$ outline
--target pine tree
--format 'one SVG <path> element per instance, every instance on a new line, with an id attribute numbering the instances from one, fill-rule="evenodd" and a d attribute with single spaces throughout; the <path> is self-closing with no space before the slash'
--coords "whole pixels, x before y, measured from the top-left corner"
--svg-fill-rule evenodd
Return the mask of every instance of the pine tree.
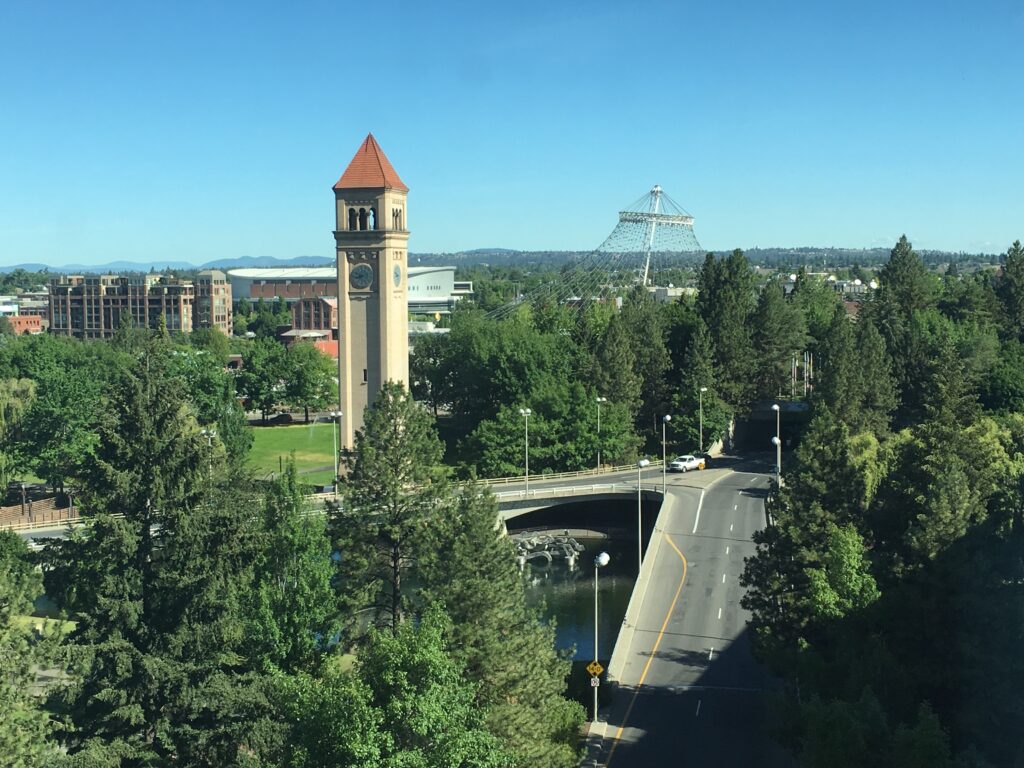
<path id="1" fill-rule="evenodd" d="M 654 435 L 660 428 L 660 419 L 668 410 L 668 400 L 665 376 L 670 366 L 670 359 L 665 343 L 664 328 L 655 301 L 645 289 L 637 287 L 624 299 L 621 317 L 635 360 L 635 373 L 640 382 L 640 406 L 637 412 L 637 427 L 640 434 Z"/>
<path id="2" fill-rule="evenodd" d="M 791 359 L 797 353 L 805 349 L 807 344 L 806 322 L 798 307 L 787 301 L 781 285 L 776 282 L 769 282 L 761 292 L 753 320 L 754 332 L 754 346 L 756 354 L 756 394 L 761 397 L 775 397 L 787 390 L 790 381 Z"/>
<path id="3" fill-rule="evenodd" d="M 75 664 L 74 682 L 63 694 L 72 727 L 63 734 L 70 753 L 85 752 L 96 758 L 119 756 L 124 766 L 162 763 L 235 765 L 263 733 L 267 713 L 259 710 L 257 688 L 238 676 L 239 617 L 238 592 L 247 580 L 236 573 L 252 554 L 244 545 L 246 517 L 230 507 L 203 501 L 210 488 L 206 444 L 188 407 L 181 382 L 169 373 L 165 343 L 157 336 L 133 368 L 122 373 L 102 422 L 96 456 L 81 468 L 82 503 L 91 524 L 72 547 L 54 546 L 47 554 L 48 568 L 94 579 L 89 588 L 78 592 L 74 604 L 78 624 L 69 641 Z M 69 564 L 59 559 L 70 552 L 76 559 Z"/>
<path id="4" fill-rule="evenodd" d="M 642 389 L 642 381 L 636 373 L 637 362 L 628 331 L 620 315 L 611 320 L 596 352 L 594 367 L 595 388 L 600 395 L 608 398 L 611 402 L 625 405 L 632 413 L 636 413 L 640 401 Z"/>
<path id="5" fill-rule="evenodd" d="M 816 351 L 816 345 L 823 340 L 834 317 L 837 306 L 841 304 L 839 296 L 825 281 L 808 274 L 805 268 L 801 267 L 798 271 L 791 300 L 804 316 L 806 326 L 811 340 L 809 346 L 812 351 Z"/>
<path id="6" fill-rule="evenodd" d="M 0 753 L 4 764 L 21 768 L 40 768 L 52 764 L 56 750 L 47 740 L 51 727 L 50 717 L 40 706 L 32 691 L 36 665 L 47 661 L 45 651 L 49 650 L 49 644 L 34 641 L 31 630 L 16 622 L 16 615 L 31 613 L 33 602 L 41 593 L 40 577 L 30 560 L 30 554 L 26 543 L 12 531 L 0 530 L 0 670 Z"/>
<path id="7" fill-rule="evenodd" d="M 905 318 L 916 312 L 933 306 L 936 298 L 936 284 L 933 276 L 929 274 L 923 262 L 904 234 L 891 252 L 889 261 L 879 272 L 880 285 L 878 297 L 880 301 L 891 304 Z"/>
<path id="8" fill-rule="evenodd" d="M 1007 336 L 1024 340 L 1024 248 L 1018 239 L 1006 252 L 1001 273 L 996 283 L 996 294 L 1000 302 L 1002 313 L 1002 325 Z"/>
<path id="9" fill-rule="evenodd" d="M 448 493 L 448 486 L 441 466 L 442 448 L 429 413 L 416 403 L 400 383 L 388 382 L 365 412 L 363 428 L 357 432 L 354 453 L 345 460 L 349 469 L 343 510 L 333 515 L 331 531 L 339 554 L 339 586 L 346 617 L 354 617 L 357 611 L 373 608 L 376 620 L 396 631 L 405 618 L 409 597 L 403 587 L 406 576 L 420 555 L 424 529 L 441 508 Z"/>
<path id="10" fill-rule="evenodd" d="M 897 394 L 891 371 L 892 367 L 883 338 L 871 320 L 865 319 L 859 323 L 857 334 L 857 369 L 858 413 L 856 419 L 856 428 L 867 430 L 879 437 L 887 432 L 891 416 L 897 405 Z"/>
<path id="11" fill-rule="evenodd" d="M 709 253 L 699 276 L 698 310 L 712 334 L 716 360 L 721 376 L 719 390 L 726 401 L 734 407 L 745 406 L 753 395 L 753 373 L 756 363 L 752 339 L 751 320 L 756 302 L 753 274 L 744 253 L 738 249 L 719 264 Z"/>
<path id="12" fill-rule="evenodd" d="M 300 670 L 310 671 L 314 669 L 336 630 L 337 610 L 331 581 L 334 571 L 324 517 L 310 513 L 292 457 L 280 476 L 270 483 L 262 497 L 252 501 L 262 512 L 257 528 L 253 567 L 254 583 L 246 595 L 245 652 L 251 665 L 258 669 L 281 670 L 290 673 Z"/>
<path id="13" fill-rule="evenodd" d="M 721 400 L 716 390 L 716 382 L 720 381 L 715 369 L 711 336 L 703 320 L 698 318 L 689 345 L 684 354 L 678 391 L 673 395 L 671 434 L 675 435 L 681 449 L 686 451 L 703 450 L 725 436 L 732 413 Z M 701 388 L 707 389 L 702 394 Z"/>
<path id="14" fill-rule="evenodd" d="M 517 566 L 513 546 L 497 525 L 498 515 L 494 497 L 486 487 L 470 485 L 461 491 L 453 513 L 436 519 L 430 527 L 432 544 L 425 548 L 420 568 L 422 602 L 427 605 L 444 604 L 453 622 L 450 648 L 465 665 L 468 676 L 478 683 L 476 702 L 486 714 L 486 725 L 514 755 L 517 767 L 566 768 L 577 764 L 576 740 L 584 715 L 579 705 L 563 698 L 570 662 L 554 648 L 554 629 L 526 606 L 523 582 Z"/>
<path id="15" fill-rule="evenodd" d="M 859 398 L 860 380 L 853 327 L 841 307 L 836 307 L 826 335 L 821 341 L 816 359 L 817 366 L 815 394 L 819 402 L 831 411 L 837 419 L 849 424 L 857 422 L 860 405 Z"/>

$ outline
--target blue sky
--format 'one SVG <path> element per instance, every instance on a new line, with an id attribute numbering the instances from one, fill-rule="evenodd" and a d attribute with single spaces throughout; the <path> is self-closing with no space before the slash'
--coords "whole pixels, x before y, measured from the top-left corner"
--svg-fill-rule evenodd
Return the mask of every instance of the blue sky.
<path id="1" fill-rule="evenodd" d="M 615 2 L 415 3 L 397 2 L 51 2 L 4 0 L 0 16 L 0 262 L 99 263 L 116 259 L 201 261 L 245 255 L 333 255 L 332 185 L 370 130 L 411 189 L 409 215 L 413 252 L 441 252 L 483 247 L 589 250 L 598 246 L 615 225 L 617 212 L 657 183 L 696 217 L 696 231 L 705 248 L 772 246 L 890 246 L 903 231 L 921 248 L 999 252 L 1024 233 L 1024 4 L 1021 0 L 962 2 Z"/>

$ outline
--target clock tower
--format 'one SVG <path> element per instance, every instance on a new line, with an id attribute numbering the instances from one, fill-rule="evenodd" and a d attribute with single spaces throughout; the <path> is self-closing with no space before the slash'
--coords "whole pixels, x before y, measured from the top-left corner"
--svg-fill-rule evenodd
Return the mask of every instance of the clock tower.
<path id="1" fill-rule="evenodd" d="M 406 200 L 408 190 L 371 134 L 369 134 L 333 189 L 336 203 L 336 227 L 335 232 L 338 282 L 339 402 L 341 413 L 340 448 L 353 449 L 355 432 L 362 427 L 364 409 L 373 402 L 383 385 L 390 379 L 408 385 L 408 302 Z"/>

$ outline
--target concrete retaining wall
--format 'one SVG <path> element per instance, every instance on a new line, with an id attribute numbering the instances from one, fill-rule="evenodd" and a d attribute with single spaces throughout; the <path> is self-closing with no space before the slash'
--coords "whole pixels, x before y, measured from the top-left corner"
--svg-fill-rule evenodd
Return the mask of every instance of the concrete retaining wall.
<path id="1" fill-rule="evenodd" d="M 635 584 L 628 604 L 623 623 L 615 643 L 607 671 L 607 683 L 615 687 L 622 675 L 636 627 L 640 609 L 643 604 L 650 581 L 654 565 L 664 538 L 660 524 L 662 514 L 673 505 L 679 503 L 678 497 L 670 495 L 664 498 L 648 543 L 638 579 Z"/>

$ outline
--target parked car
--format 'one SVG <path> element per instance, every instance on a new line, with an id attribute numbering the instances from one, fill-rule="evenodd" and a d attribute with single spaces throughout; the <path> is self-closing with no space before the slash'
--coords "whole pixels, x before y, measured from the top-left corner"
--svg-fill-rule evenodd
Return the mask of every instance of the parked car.
<path id="1" fill-rule="evenodd" d="M 703 470 L 706 465 L 704 457 L 697 457 L 693 455 L 683 455 L 677 457 L 669 463 L 668 469 L 673 472 L 685 472 L 691 470 L 698 469 Z"/>

